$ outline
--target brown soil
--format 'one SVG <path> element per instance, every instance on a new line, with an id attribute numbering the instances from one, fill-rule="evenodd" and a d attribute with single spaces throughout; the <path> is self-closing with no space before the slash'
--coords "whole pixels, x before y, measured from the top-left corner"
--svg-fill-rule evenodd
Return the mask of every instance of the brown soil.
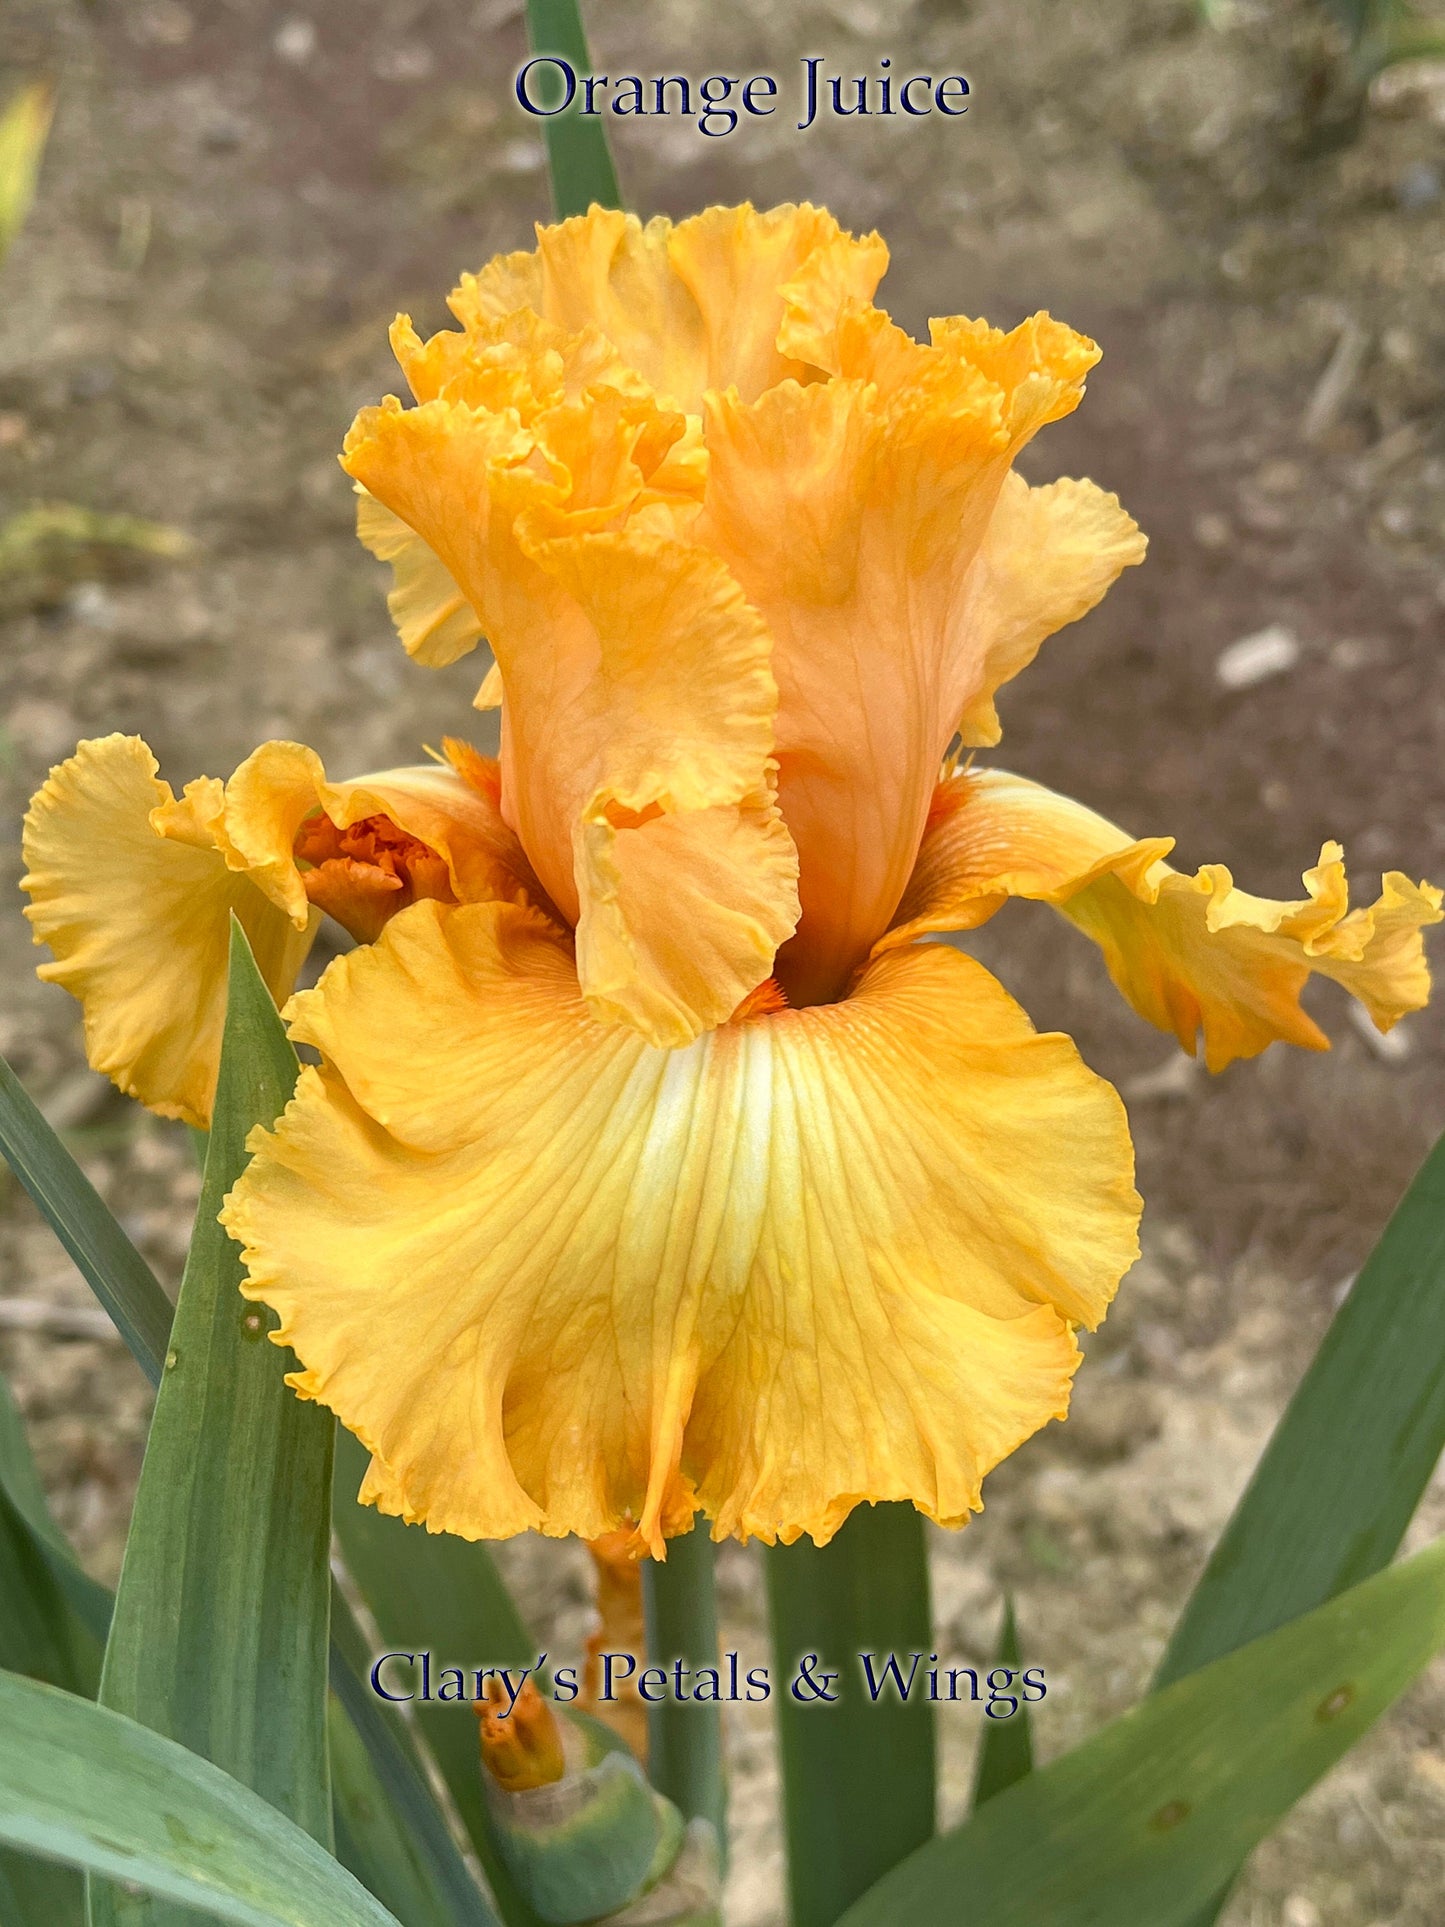
<path id="1" fill-rule="evenodd" d="M 1363 892 L 1381 868 L 1445 874 L 1444 693 L 1438 659 L 1445 613 L 1445 78 L 1406 74 L 1346 141 L 1318 109 L 1329 46 L 1304 5 L 1164 0 L 739 6 L 595 7 L 597 69 L 794 74 L 800 53 L 825 52 L 831 71 L 964 70 L 975 92 L 963 121 L 821 126 L 800 137 L 786 114 L 719 141 L 680 123 L 632 123 L 617 145 L 634 205 L 681 214 L 713 200 L 811 197 L 888 236 L 895 262 L 885 292 L 903 322 L 964 310 L 1007 323 L 1042 305 L 1097 336 L 1107 353 L 1083 410 L 1029 452 L 1030 479 L 1082 472 L 1119 491 L 1152 536 L 1151 557 L 1005 695 L 1005 760 L 1143 833 L 1176 833 L 1184 861 L 1225 860 L 1247 888 L 1289 896 L 1327 835 L 1343 839 Z M 228 770 L 267 734 L 304 738 L 340 773 L 397 761 L 467 721 L 474 669 L 427 675 L 395 647 L 333 454 L 355 407 L 392 386 L 384 326 L 398 306 L 434 327 L 455 273 L 525 239 L 546 198 L 539 142 L 507 91 L 524 39 L 513 0 L 317 0 L 293 13 L 252 0 L 10 0 L 0 27 L 0 71 L 59 73 L 61 105 L 36 214 L 6 266 L 0 317 L 0 513 L 53 498 L 175 522 L 199 541 L 197 560 L 9 610 L 0 628 L 0 857 L 13 880 L 24 798 L 79 735 L 139 730 L 174 781 Z M 1075 1413 L 999 1470 L 981 1523 L 935 1548 L 940 1641 L 964 1659 L 986 1655 L 1003 1586 L 1016 1591 L 1027 1653 L 1055 1682 L 1040 1727 L 1051 1752 L 1130 1701 L 1346 1280 L 1445 1118 L 1445 1031 L 1438 1013 L 1410 1019 L 1387 1055 L 1323 996 L 1331 1055 L 1277 1052 L 1216 1079 L 1173 1074 L 1176 1053 L 1117 1002 L 1091 949 L 1020 904 L 976 944 L 1041 1025 L 1065 1027 L 1130 1100 L 1149 1215 L 1148 1251 L 1082 1373 Z M 1227 1917 L 1231 1927 L 1426 1927 L 1440 1918 L 1445 1678 L 1419 1686 L 1257 1856 Z M 188 1145 L 83 1073 L 75 1006 L 35 981 L 16 896 L 0 915 L 0 1042 L 160 1270 L 175 1279 L 196 1189 Z M 147 1416 L 145 1388 L 113 1343 L 35 1333 L 0 1335 L 58 1511 L 99 1573 L 114 1576 Z M 736 1923 L 779 1918 L 775 1781 L 765 1725 L 735 1727 Z M 0 1293 L 83 1304 L 82 1285 L 14 1189 L 0 1198 Z M 507 1557 L 558 1640 L 580 1644 L 585 1618 L 575 1561 L 558 1548 L 517 1547 Z M 1294 669 L 1236 694 L 1215 673 L 1221 649 L 1274 623 L 1299 643 Z M 762 1637 L 755 1559 L 730 1548 L 722 1564 L 731 1643 Z M 944 1720 L 949 1813 L 958 1812 L 976 1722 Z M 1425 1522 L 1445 1525 L 1445 1488 L 1434 1489 Z"/>

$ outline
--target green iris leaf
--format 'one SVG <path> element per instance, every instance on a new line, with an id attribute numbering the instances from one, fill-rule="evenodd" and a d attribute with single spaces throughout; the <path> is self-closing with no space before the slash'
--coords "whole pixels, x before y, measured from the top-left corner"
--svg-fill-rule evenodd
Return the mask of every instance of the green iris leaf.
<path id="1" fill-rule="evenodd" d="M 122 1715 L 44 1684 L 0 1672 L 0 1840 L 19 1850 L 106 1875 L 191 1910 L 190 1917 L 219 1918 L 250 1927 L 398 1927 L 394 1917 L 309 1835 L 240 1782 L 183 1747 Z"/>

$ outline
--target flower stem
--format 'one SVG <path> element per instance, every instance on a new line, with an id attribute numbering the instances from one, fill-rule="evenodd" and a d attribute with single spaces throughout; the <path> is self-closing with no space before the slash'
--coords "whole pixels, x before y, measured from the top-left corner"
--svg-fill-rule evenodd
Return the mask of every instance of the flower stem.
<path id="1" fill-rule="evenodd" d="M 717 1668 L 719 1662 L 713 1547 L 705 1526 L 699 1525 L 686 1535 L 669 1540 L 667 1561 L 643 1560 L 643 1588 L 649 1665 L 663 1668 L 670 1674 L 666 1695 L 648 1708 L 650 1778 L 656 1787 L 688 1818 L 701 1817 L 714 1823 L 720 1846 L 725 1847 L 725 1786 L 722 1763 L 720 1710 L 717 1702 L 677 1697 L 673 1669 L 679 1660 L 686 1669 Z M 696 1684 L 683 1675 L 683 1692 L 690 1693 Z"/>
<path id="2" fill-rule="evenodd" d="M 781 1750 L 793 1927 L 830 1927 L 860 1894 L 934 1833 L 935 1745 L 932 1707 L 924 1697 L 932 1637 L 926 1550 L 922 1517 L 909 1505 L 859 1506 L 833 1540 L 822 1549 L 807 1541 L 769 1550 L 766 1562 L 774 1658 L 773 1688 Z M 916 1654 L 919 1662 L 905 1703 L 884 1671 L 891 1655 L 907 1683 Z M 833 1700 L 811 1699 L 806 1674 L 820 1684 L 831 1671 Z M 861 1659 L 870 1658 L 874 1685 L 884 1682 L 875 1701 Z"/>

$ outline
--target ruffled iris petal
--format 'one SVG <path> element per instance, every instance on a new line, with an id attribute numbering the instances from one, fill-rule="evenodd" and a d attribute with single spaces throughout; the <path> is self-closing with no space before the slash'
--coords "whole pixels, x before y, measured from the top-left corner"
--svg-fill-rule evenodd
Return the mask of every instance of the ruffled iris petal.
<path id="1" fill-rule="evenodd" d="M 775 974 L 798 1004 L 838 997 L 892 916 L 909 878 L 941 755 L 957 729 L 971 742 L 997 738 L 994 692 L 1033 657 L 1045 635 L 1088 611 L 1144 543 L 1115 500 L 1085 482 L 1029 491 L 1009 466 L 1032 434 L 1075 408 L 1098 348 L 1044 314 L 1006 333 L 963 318 L 938 321 L 918 344 L 871 304 L 888 256 L 877 236 L 854 239 L 816 208 L 716 209 L 675 227 L 600 209 L 539 232 L 536 252 L 504 257 L 462 284 L 451 304 L 463 328 L 422 341 L 403 319 L 392 338 L 418 406 L 363 411 L 347 443 L 346 466 L 365 488 L 363 535 L 397 572 L 392 604 L 407 647 L 424 660 L 446 660 L 485 630 L 498 656 L 477 703 L 502 705 L 505 809 L 560 910 L 579 926 L 582 981 L 595 1011 L 635 1023 L 652 1042 L 680 1044 L 723 1017 L 757 984 L 756 950 L 781 947 Z M 751 606 L 768 730 L 698 804 L 678 800 L 675 767 L 651 771 L 643 803 L 625 802 L 595 743 L 624 756 L 636 719 L 586 607 L 611 553 L 587 536 L 625 541 L 638 580 L 657 575 L 657 598 L 638 629 L 682 756 L 706 755 L 705 710 L 723 698 L 722 664 L 678 625 L 666 574 L 680 546 L 709 559 Z M 706 986 L 685 985 L 650 925 L 644 893 L 615 886 L 630 831 L 618 809 L 668 816 L 678 856 L 700 856 L 686 887 L 703 921 Z M 797 851 L 799 909 L 786 882 L 767 907 L 720 860 L 748 823 L 764 831 L 763 869 L 781 880 L 785 833 Z M 752 674 L 739 685 L 737 723 L 762 720 Z M 677 664 L 686 664 L 700 715 L 672 700 Z M 623 833 L 616 852 L 595 849 L 603 818 Z M 636 754 L 650 754 L 656 733 L 642 729 Z M 739 948 L 739 918 L 756 934 Z"/>
<path id="2" fill-rule="evenodd" d="M 876 951 L 910 943 L 922 932 L 976 927 L 1013 895 L 1048 902 L 1099 944 L 1114 983 L 1138 1012 L 1193 1053 L 1202 1032 L 1205 1060 L 1213 1071 L 1281 1040 L 1318 1050 L 1329 1042 L 1299 1001 L 1311 973 L 1333 978 L 1360 1000 L 1381 1031 L 1428 1000 L 1430 985 L 1421 932 L 1444 916 L 1441 890 L 1390 871 L 1375 904 L 1350 910 L 1341 846 L 1326 843 L 1317 866 L 1305 874 L 1306 897 L 1295 901 L 1270 901 L 1239 890 L 1223 865 L 1206 865 L 1191 877 L 1165 863 L 1172 839 L 1135 839 L 1081 805 L 1015 775 L 991 770 L 965 772 L 939 786 L 915 871 L 895 923 Z"/>
<path id="3" fill-rule="evenodd" d="M 537 230 L 538 250 L 500 257 L 476 276 L 465 276 L 450 304 L 466 327 L 527 308 L 572 334 L 596 328 L 613 344 L 621 358 L 661 395 L 695 414 L 707 389 L 735 386 L 748 400 L 779 381 L 816 374 L 815 348 L 829 339 L 839 311 L 850 300 L 870 300 L 887 266 L 887 248 L 876 234 L 854 239 L 826 211 L 804 204 L 757 211 L 751 207 L 713 208 L 675 225 L 663 216 L 643 224 L 634 216 L 594 207 L 588 214 Z"/>
<path id="4" fill-rule="evenodd" d="M 366 547 L 393 570 L 393 586 L 387 597 L 388 607 L 402 644 L 411 657 L 429 667 L 446 667 L 470 651 L 484 638 L 480 623 L 466 598 L 435 554 L 403 521 L 358 485 L 357 535 Z"/>
<path id="5" fill-rule="evenodd" d="M 343 958 L 291 1008 L 293 1033 L 323 1053 L 227 1204 L 226 1223 L 246 1247 L 250 1293 L 273 1305 L 302 1364 L 297 1389 L 330 1404 L 376 1455 L 368 1492 L 387 1510 L 471 1537 L 533 1529 L 595 1537 L 630 1520 L 653 1551 L 700 1507 L 718 1534 L 827 1538 L 860 1500 L 905 1499 L 952 1525 L 977 1507 L 984 1472 L 1067 1404 L 1076 1322 L 1096 1323 L 1136 1249 L 1132 1158 L 1121 1104 L 1061 1036 L 1040 1036 L 986 971 L 953 951 L 929 945 L 880 959 L 845 1004 L 726 1023 L 685 1049 L 665 1051 L 589 1015 L 565 937 L 513 906 L 417 906 L 395 919 L 376 948 Z"/>
<path id="6" fill-rule="evenodd" d="M 151 1109 L 205 1127 L 209 1122 L 224 1023 L 230 919 L 237 915 L 277 1004 L 289 997 L 323 909 L 365 941 L 417 895 L 451 901 L 504 900 L 556 914 L 500 813 L 498 767 L 462 743 L 447 743 L 451 765 L 389 771 L 353 782 L 331 783 L 314 751 L 293 742 L 264 743 L 225 784 L 211 777 L 192 782 L 179 800 L 157 774 L 156 759 L 139 738 L 115 736 L 82 744 L 32 799 L 24 845 L 34 938 L 56 954 L 38 973 L 65 986 L 83 1003 L 89 1061 Z M 332 840 L 350 828 L 372 826 L 357 853 L 380 841 L 384 861 L 357 860 L 342 850 L 319 864 L 297 855 L 323 821 Z"/>
<path id="7" fill-rule="evenodd" d="M 398 404 L 363 412 L 347 442 L 348 469 L 425 539 L 484 622 L 504 686 L 503 806 L 552 901 L 577 930 L 582 986 L 598 1015 L 633 1024 L 652 1042 L 679 1046 L 726 1017 L 770 972 L 775 951 L 797 924 L 796 859 L 773 794 L 773 718 L 777 703 L 767 630 L 720 559 L 687 537 L 692 467 L 674 456 L 687 442 L 686 424 L 653 403 L 604 386 L 584 408 L 569 395 L 549 337 L 513 330 L 498 346 L 501 364 L 531 354 L 517 381 L 532 398 L 525 427 L 516 407 L 500 413 L 442 396 L 405 411 Z M 688 928 L 679 927 L 677 891 L 687 903 Z"/>
<path id="8" fill-rule="evenodd" d="M 55 960 L 38 967 L 41 978 L 64 985 L 83 1005 L 88 1060 L 127 1093 L 161 1114 L 208 1127 L 224 1026 L 230 922 L 233 912 L 246 932 L 264 979 L 279 1003 L 290 993 L 318 918 L 306 904 L 298 925 L 248 876 L 231 868 L 216 838 L 223 801 L 220 784 L 203 778 L 177 800 L 144 742 L 134 737 L 117 735 L 87 741 L 52 773 L 30 804 L 23 839 L 34 941 L 50 946 Z"/>
<path id="9" fill-rule="evenodd" d="M 804 388 L 788 382 L 747 405 L 736 393 L 710 398 L 705 439 L 711 461 L 700 536 L 720 552 L 773 632 L 779 803 L 799 851 L 802 921 L 777 973 L 800 1002 L 836 996 L 892 916 L 910 875 L 942 755 L 958 728 L 972 741 L 998 737 L 992 694 L 1034 656 L 1044 637 L 1094 606 L 1124 566 L 1142 559 L 1144 540 L 1116 500 L 1083 481 L 1030 490 L 1008 467 L 1029 435 L 1076 404 L 1094 344 L 1042 316 L 1005 336 L 970 323 L 936 324 L 934 345 L 917 345 L 876 311 L 852 309 L 837 328 L 836 379 Z"/>
<path id="10" fill-rule="evenodd" d="M 969 574 L 958 628 L 971 639 L 974 660 L 969 693 L 956 720 L 961 739 L 966 746 L 992 746 L 1003 735 L 994 701 L 998 689 L 1032 662 L 1045 638 L 1090 612 L 1125 568 L 1142 563 L 1147 545 L 1143 534 L 1115 497 L 1086 480 L 1063 479 L 1041 487 L 1030 487 L 1013 471 L 1005 479 L 986 534 Z"/>

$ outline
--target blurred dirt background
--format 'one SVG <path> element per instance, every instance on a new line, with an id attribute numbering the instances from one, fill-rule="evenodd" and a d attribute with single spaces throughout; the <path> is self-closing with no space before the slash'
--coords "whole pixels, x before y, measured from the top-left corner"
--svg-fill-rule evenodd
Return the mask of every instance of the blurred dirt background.
<path id="1" fill-rule="evenodd" d="M 1176 832 L 1184 861 L 1225 860 L 1248 889 L 1289 896 L 1326 835 L 1343 838 L 1361 894 L 1390 866 L 1445 879 L 1445 70 L 1397 69 L 1350 140 L 1329 139 L 1329 42 L 1316 9 L 1264 0 L 906 0 L 733 6 L 616 0 L 591 10 L 596 71 L 779 73 L 787 95 L 800 53 L 824 53 L 832 73 L 965 71 L 974 105 L 959 122 L 835 122 L 798 136 L 787 113 L 713 141 L 683 121 L 622 123 L 616 149 L 633 205 L 681 215 L 714 200 L 814 197 L 892 244 L 885 299 L 906 325 L 960 310 L 1009 324 L 1043 305 L 1098 337 L 1107 354 L 1082 411 L 1029 450 L 1030 479 L 1082 472 L 1119 491 L 1152 536 L 1151 558 L 1005 694 L 1003 762 L 1075 794 L 1140 833 Z M 76 1006 L 36 981 L 18 893 L 20 813 L 47 768 L 85 734 L 142 732 L 174 783 L 230 768 L 267 735 L 304 738 L 341 774 L 415 758 L 418 744 L 470 726 L 474 665 L 437 675 L 410 666 L 395 643 L 334 453 L 355 408 L 393 386 L 384 329 L 398 307 L 433 329 L 457 272 L 527 240 L 546 203 L 540 139 L 508 91 L 525 44 L 516 0 L 315 0 L 295 11 L 247 0 L 8 0 L 0 24 L 0 81 L 53 72 L 60 104 L 37 207 L 0 287 L 0 516 L 55 499 L 179 525 L 197 545 L 186 563 L 0 579 L 0 1043 L 168 1283 L 176 1280 L 198 1186 L 185 1136 L 130 1109 L 84 1069 Z M 1129 1099 L 1149 1208 L 1147 1253 L 1090 1353 L 1069 1425 L 1051 1428 L 994 1475 L 983 1520 L 935 1549 L 940 1653 L 987 1659 L 1004 1586 L 1016 1593 L 1026 1657 L 1048 1671 L 1041 1744 L 1050 1754 L 1130 1702 L 1337 1299 L 1445 1117 L 1445 1019 L 1413 1017 L 1386 1043 L 1355 1028 L 1341 998 L 1320 998 L 1332 1054 L 1276 1053 L 1210 1081 L 1118 1003 L 1091 948 L 1036 909 L 1016 904 L 975 941 L 1042 1027 L 1065 1026 Z M 1445 1893 L 1445 1677 L 1437 1670 L 1259 1852 L 1226 1918 L 1234 1927 L 1429 1927 Z M 114 1578 L 149 1405 L 138 1371 L 95 1327 L 84 1287 L 13 1186 L 0 1195 L 0 1346 L 59 1514 L 97 1573 Z M 733 1723 L 736 1927 L 781 1920 L 772 1743 L 762 1717 Z M 506 1554 L 557 1654 L 588 1630 L 578 1563 L 563 1548 L 519 1546 Z M 728 1644 L 756 1648 L 764 1635 L 755 1556 L 730 1547 L 722 1561 Z M 943 1715 L 947 1813 L 960 1811 L 978 1721 L 965 1707 Z M 1248 675 L 1225 650 L 1269 630 Z M 1417 1530 L 1445 1527 L 1438 1483 Z"/>

